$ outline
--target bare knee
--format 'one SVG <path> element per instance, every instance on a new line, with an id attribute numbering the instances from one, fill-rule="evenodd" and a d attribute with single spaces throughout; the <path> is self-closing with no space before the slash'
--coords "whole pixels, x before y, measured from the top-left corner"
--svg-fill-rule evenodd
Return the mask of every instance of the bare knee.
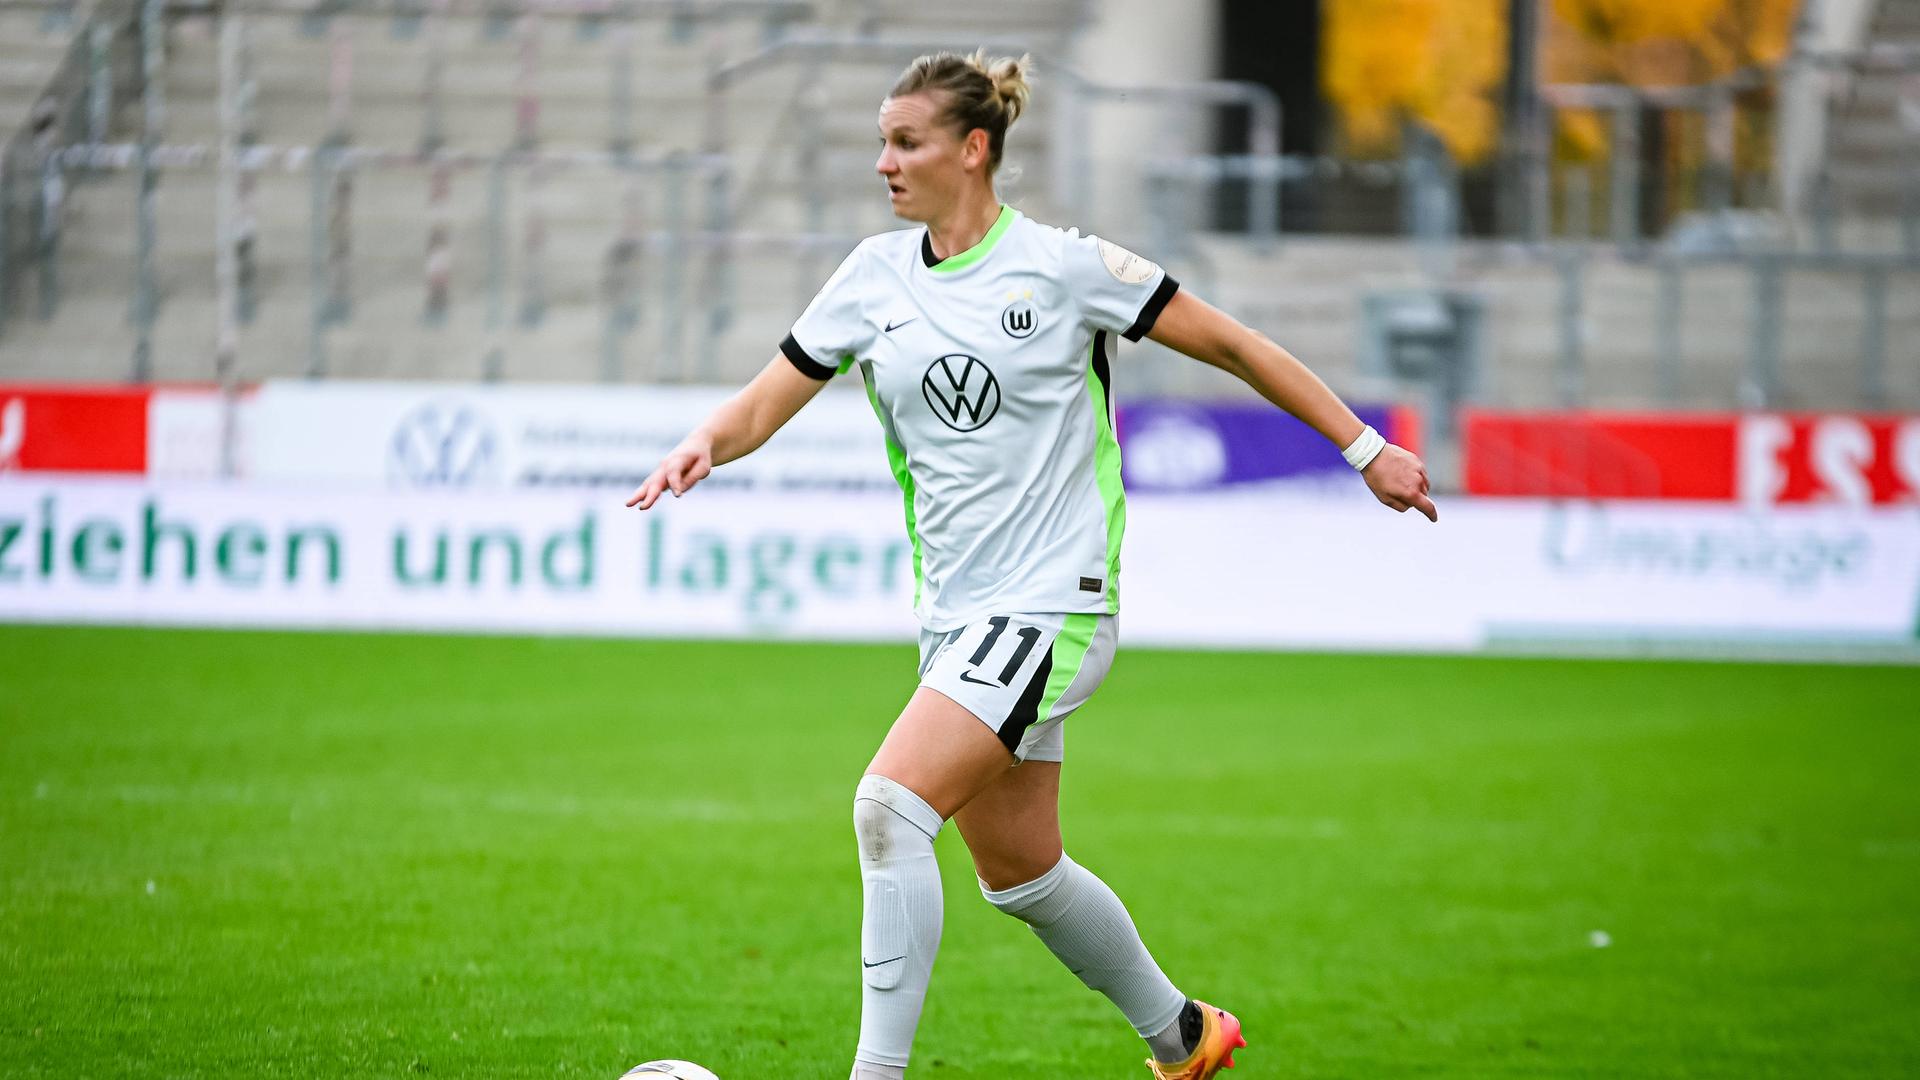
<path id="1" fill-rule="evenodd" d="M 1050 846 L 1041 844 L 1021 848 L 972 852 L 976 875 L 987 889 L 1001 891 L 1036 880 L 1058 865 L 1064 854 L 1063 849 L 1057 844 Z"/>
<path id="2" fill-rule="evenodd" d="M 1058 763 L 1030 762 L 1012 771 L 961 810 L 955 819 L 972 855 L 977 876 L 991 889 L 1003 889 L 1030 882 L 1045 874 L 1061 861 L 1063 846 L 1057 807 L 1060 769 Z"/>

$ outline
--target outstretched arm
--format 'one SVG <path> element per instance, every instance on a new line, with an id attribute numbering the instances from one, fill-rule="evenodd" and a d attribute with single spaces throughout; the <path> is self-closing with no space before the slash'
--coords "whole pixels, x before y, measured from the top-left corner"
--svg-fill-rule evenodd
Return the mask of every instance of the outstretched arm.
<path id="1" fill-rule="evenodd" d="M 759 448 L 827 384 L 802 373 L 783 355 L 778 354 L 746 387 L 715 409 L 708 419 L 680 442 L 626 502 L 626 506 L 648 510 L 666 490 L 680 496 L 708 475 L 714 467 L 744 456 Z"/>
<path id="2" fill-rule="evenodd" d="M 1182 289 L 1167 304 L 1148 334 L 1153 340 L 1237 376 L 1276 405 L 1302 420 L 1343 450 L 1353 445 L 1367 427 L 1306 365 L 1266 337 Z M 1365 481 L 1381 503 L 1401 512 L 1413 507 L 1435 522 L 1438 510 L 1428 496 L 1428 477 L 1418 456 L 1389 443 L 1362 470 Z"/>

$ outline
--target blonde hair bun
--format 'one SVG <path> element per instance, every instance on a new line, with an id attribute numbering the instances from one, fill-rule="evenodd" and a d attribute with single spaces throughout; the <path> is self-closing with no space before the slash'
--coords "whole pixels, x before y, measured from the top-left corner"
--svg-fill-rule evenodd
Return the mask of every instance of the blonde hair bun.
<path id="1" fill-rule="evenodd" d="M 1018 58 L 1008 57 L 991 58 L 983 46 L 967 58 L 967 63 L 986 77 L 992 85 L 994 94 L 1005 112 L 1007 125 L 1011 125 L 1025 110 L 1032 94 L 1028 76 L 1031 67 L 1031 54 L 1026 54 Z"/>

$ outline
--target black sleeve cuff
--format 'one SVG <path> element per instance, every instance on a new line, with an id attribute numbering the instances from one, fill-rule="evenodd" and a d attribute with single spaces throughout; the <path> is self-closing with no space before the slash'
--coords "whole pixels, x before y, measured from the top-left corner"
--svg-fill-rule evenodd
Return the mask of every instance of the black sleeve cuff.
<path id="1" fill-rule="evenodd" d="M 821 381 L 827 381 L 837 373 L 837 368 L 817 363 L 802 347 L 790 333 L 780 344 L 780 351 L 799 371 L 811 378 Z"/>
<path id="2" fill-rule="evenodd" d="M 1151 330 L 1161 313 L 1178 289 L 1179 283 L 1169 274 L 1163 274 L 1163 280 L 1142 308 L 1135 322 L 1122 334 L 1127 340 L 1136 342 Z"/>

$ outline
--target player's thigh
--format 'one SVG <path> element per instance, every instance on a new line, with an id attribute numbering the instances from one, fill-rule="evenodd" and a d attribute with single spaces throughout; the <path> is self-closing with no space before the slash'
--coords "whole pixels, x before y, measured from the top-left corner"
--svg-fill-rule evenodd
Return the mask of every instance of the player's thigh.
<path id="1" fill-rule="evenodd" d="M 977 876 L 991 889 L 1002 890 L 1037 879 L 1058 864 L 1063 852 L 1058 809 L 1060 762 L 1029 760 L 993 781 L 960 809 L 953 819 L 971 852 Z"/>
<path id="2" fill-rule="evenodd" d="M 921 685 L 893 727 L 867 770 L 905 785 L 947 819 L 1004 775 L 1016 760 L 1058 762 L 1061 757 L 1060 720 L 1086 700 L 1110 666 L 1116 636 L 1111 615 L 995 615 L 951 632 L 922 634 Z"/>
<path id="3" fill-rule="evenodd" d="M 944 818 L 952 818 L 955 812 L 1013 766 L 1014 754 L 973 713 L 938 691 L 921 686 L 898 717 L 866 770 L 909 788 Z"/>

